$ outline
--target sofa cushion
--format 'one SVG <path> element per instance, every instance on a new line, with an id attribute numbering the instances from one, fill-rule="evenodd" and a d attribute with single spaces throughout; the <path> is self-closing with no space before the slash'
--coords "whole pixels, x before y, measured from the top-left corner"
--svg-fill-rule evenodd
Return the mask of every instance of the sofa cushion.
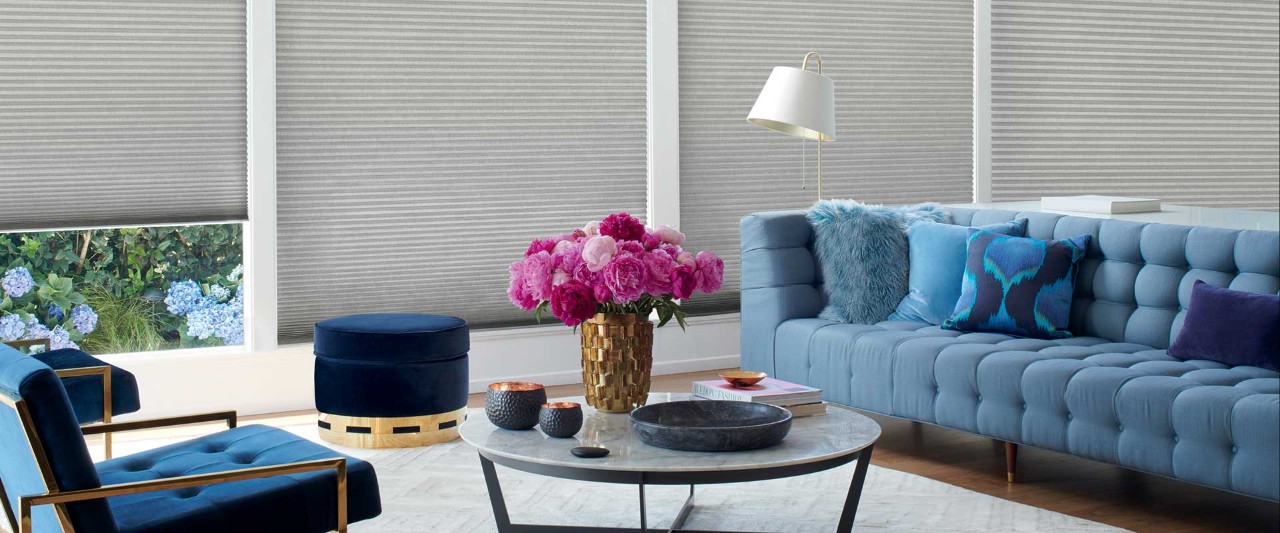
<path id="1" fill-rule="evenodd" d="M 951 316 L 960 297 L 966 259 L 967 229 L 961 226 L 923 221 L 913 224 L 908 231 L 909 256 L 910 255 L 908 292 L 889 319 L 940 324 Z M 978 228 L 989 232 L 1020 237 L 1025 235 L 1027 219 L 1019 219 L 1014 221 L 988 225 Z"/>
<path id="2" fill-rule="evenodd" d="M 1215 287 L 1197 279 L 1193 285 L 1191 301 L 1182 329 L 1168 351 L 1170 355 L 1183 359 L 1208 359 L 1231 365 L 1247 365 L 1280 371 L 1280 295 L 1258 294 Z"/>
<path id="3" fill-rule="evenodd" d="M 1087 234 L 1060 240 L 1045 240 L 1006 236 L 970 227 L 966 263 L 962 286 L 962 293 L 952 317 L 943 323 L 943 329 L 996 332 L 1036 338 L 1063 338 L 1072 336 L 1067 330 L 1078 262 L 1083 258 L 1091 237 Z"/>
<path id="4" fill-rule="evenodd" d="M 315 325 L 314 351 L 317 356 L 336 359 L 390 362 L 408 362 L 455 359 L 469 351 L 469 332 L 465 320 L 450 316 L 409 313 L 376 313 L 343 316 L 321 321 Z"/>
<path id="5" fill-rule="evenodd" d="M 252 532 L 319 532 L 333 530 L 336 525 L 336 480 L 331 470 L 182 489 L 141 493 L 109 498 L 108 502 L 122 532 L 157 532 L 180 531 L 192 533 L 223 531 Z M 257 425 L 250 425 L 102 462 L 96 466 L 104 484 L 125 483 L 345 456 L 283 430 Z M 348 521 L 353 522 L 377 516 L 381 512 L 376 473 L 367 462 L 347 457 Z"/>
<path id="6" fill-rule="evenodd" d="M 887 321 L 872 325 L 852 325 L 812 318 L 786 320 L 778 328 L 775 349 L 789 355 L 778 360 L 777 377 L 824 388 L 824 399 L 865 410 L 941 425 L 1000 439 L 1083 456 L 1182 479 L 1190 479 L 1273 500 L 1280 499 L 1280 477 L 1266 475 L 1276 471 L 1280 445 L 1280 423 L 1274 403 L 1280 401 L 1280 372 L 1247 366 L 1231 366 L 1209 360 L 1179 360 L 1151 346 L 1092 337 L 1033 339 L 990 333 L 962 333 L 919 322 Z M 1215 456 L 1213 469 L 1195 466 L 1190 449 Z M 1199 426 L 1188 421 L 1194 416 L 1239 429 Z M 1218 466 L 1231 475 L 1223 479 L 1209 479 Z"/>

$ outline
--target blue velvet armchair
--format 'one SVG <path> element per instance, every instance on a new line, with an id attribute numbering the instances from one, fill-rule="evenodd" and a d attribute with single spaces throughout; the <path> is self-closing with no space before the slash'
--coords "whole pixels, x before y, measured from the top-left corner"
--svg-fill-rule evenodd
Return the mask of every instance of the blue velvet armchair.
<path id="1" fill-rule="evenodd" d="M 234 411 L 150 420 L 80 426 L 62 380 L 47 364 L 0 344 L 0 501 L 13 531 L 146 532 L 182 531 L 295 532 L 345 531 L 348 523 L 375 517 L 382 511 L 374 467 L 279 429 L 254 425 L 237 428 Z M 229 430 L 94 464 L 91 460 L 83 436 L 174 425 L 225 420 Z"/>

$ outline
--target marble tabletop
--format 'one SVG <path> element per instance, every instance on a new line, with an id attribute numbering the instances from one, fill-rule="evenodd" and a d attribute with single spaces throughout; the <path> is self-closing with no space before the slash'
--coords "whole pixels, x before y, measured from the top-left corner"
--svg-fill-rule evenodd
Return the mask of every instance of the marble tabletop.
<path id="1" fill-rule="evenodd" d="M 496 428 L 481 412 L 470 416 L 460 429 L 461 438 L 485 453 L 520 461 L 554 466 L 640 472 L 688 472 L 757 469 L 808 463 L 852 454 L 874 443 L 880 437 L 881 427 L 868 417 L 834 406 L 828 406 L 826 415 L 795 418 L 790 432 L 782 444 L 761 450 L 737 452 L 696 452 L 669 450 L 645 445 L 631 432 L 628 414 L 599 413 L 587 405 L 582 397 L 556 399 L 551 401 L 573 401 L 582 404 L 584 412 L 584 427 L 572 438 L 550 438 L 538 430 L 514 431 Z M 586 459 L 574 457 L 569 450 L 578 446 L 602 446 L 612 452 L 606 458 Z M 690 399 L 690 394 L 650 393 L 649 403 Z"/>

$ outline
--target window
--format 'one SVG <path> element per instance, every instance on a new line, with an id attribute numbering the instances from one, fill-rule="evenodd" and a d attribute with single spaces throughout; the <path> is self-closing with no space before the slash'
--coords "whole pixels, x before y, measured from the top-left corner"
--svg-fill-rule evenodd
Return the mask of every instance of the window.
<path id="1" fill-rule="evenodd" d="M 973 4 L 971 0 L 885 0 L 862 2 L 820 2 L 792 0 L 748 4 L 699 0 L 679 1 L 681 224 L 693 248 L 711 250 L 726 259 L 725 291 L 690 301 L 690 312 L 705 313 L 735 311 L 738 307 L 739 222 L 742 216 L 755 211 L 807 208 L 816 198 L 814 144 L 748 124 L 745 118 L 774 65 L 798 66 L 806 51 L 819 51 L 823 58 L 823 73 L 836 81 L 836 141 L 823 144 L 824 195 L 828 198 L 850 198 L 868 203 L 969 202 L 972 197 L 972 134 Z M 802 189 L 801 167 L 808 162 L 808 188 Z"/>
<path id="2" fill-rule="evenodd" d="M 244 335 L 241 224 L 224 224 L 171 227 L 152 227 L 0 234 L 0 298 L 0 341 L 49 339 L 53 349 L 78 347 L 95 354 L 103 354 L 242 344 Z"/>
<path id="3" fill-rule="evenodd" d="M 618 210 L 643 214 L 646 197 L 646 9 L 644 1 L 462 2 L 444 0 L 386 4 L 332 3 L 319 10 L 308 0 L 279 0 L 277 12 L 279 341 L 307 341 L 317 320 L 354 312 L 423 311 L 463 316 L 474 327 L 533 323 L 506 300 L 507 264 L 521 257 L 531 238 L 560 233 Z"/>

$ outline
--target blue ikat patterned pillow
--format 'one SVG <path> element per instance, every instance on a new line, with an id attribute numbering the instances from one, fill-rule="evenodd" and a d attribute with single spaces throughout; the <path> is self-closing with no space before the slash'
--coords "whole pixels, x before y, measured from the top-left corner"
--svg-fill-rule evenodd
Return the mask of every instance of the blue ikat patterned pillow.
<path id="1" fill-rule="evenodd" d="M 1073 335 L 1067 330 L 1078 262 L 1084 257 L 1091 236 L 1087 235 L 1052 241 L 1010 236 L 969 228 L 968 233 L 966 267 L 962 284 L 962 293 L 951 318 L 941 324 L 943 329 L 971 332 L 994 332 L 1041 339 L 1068 338 Z"/>

